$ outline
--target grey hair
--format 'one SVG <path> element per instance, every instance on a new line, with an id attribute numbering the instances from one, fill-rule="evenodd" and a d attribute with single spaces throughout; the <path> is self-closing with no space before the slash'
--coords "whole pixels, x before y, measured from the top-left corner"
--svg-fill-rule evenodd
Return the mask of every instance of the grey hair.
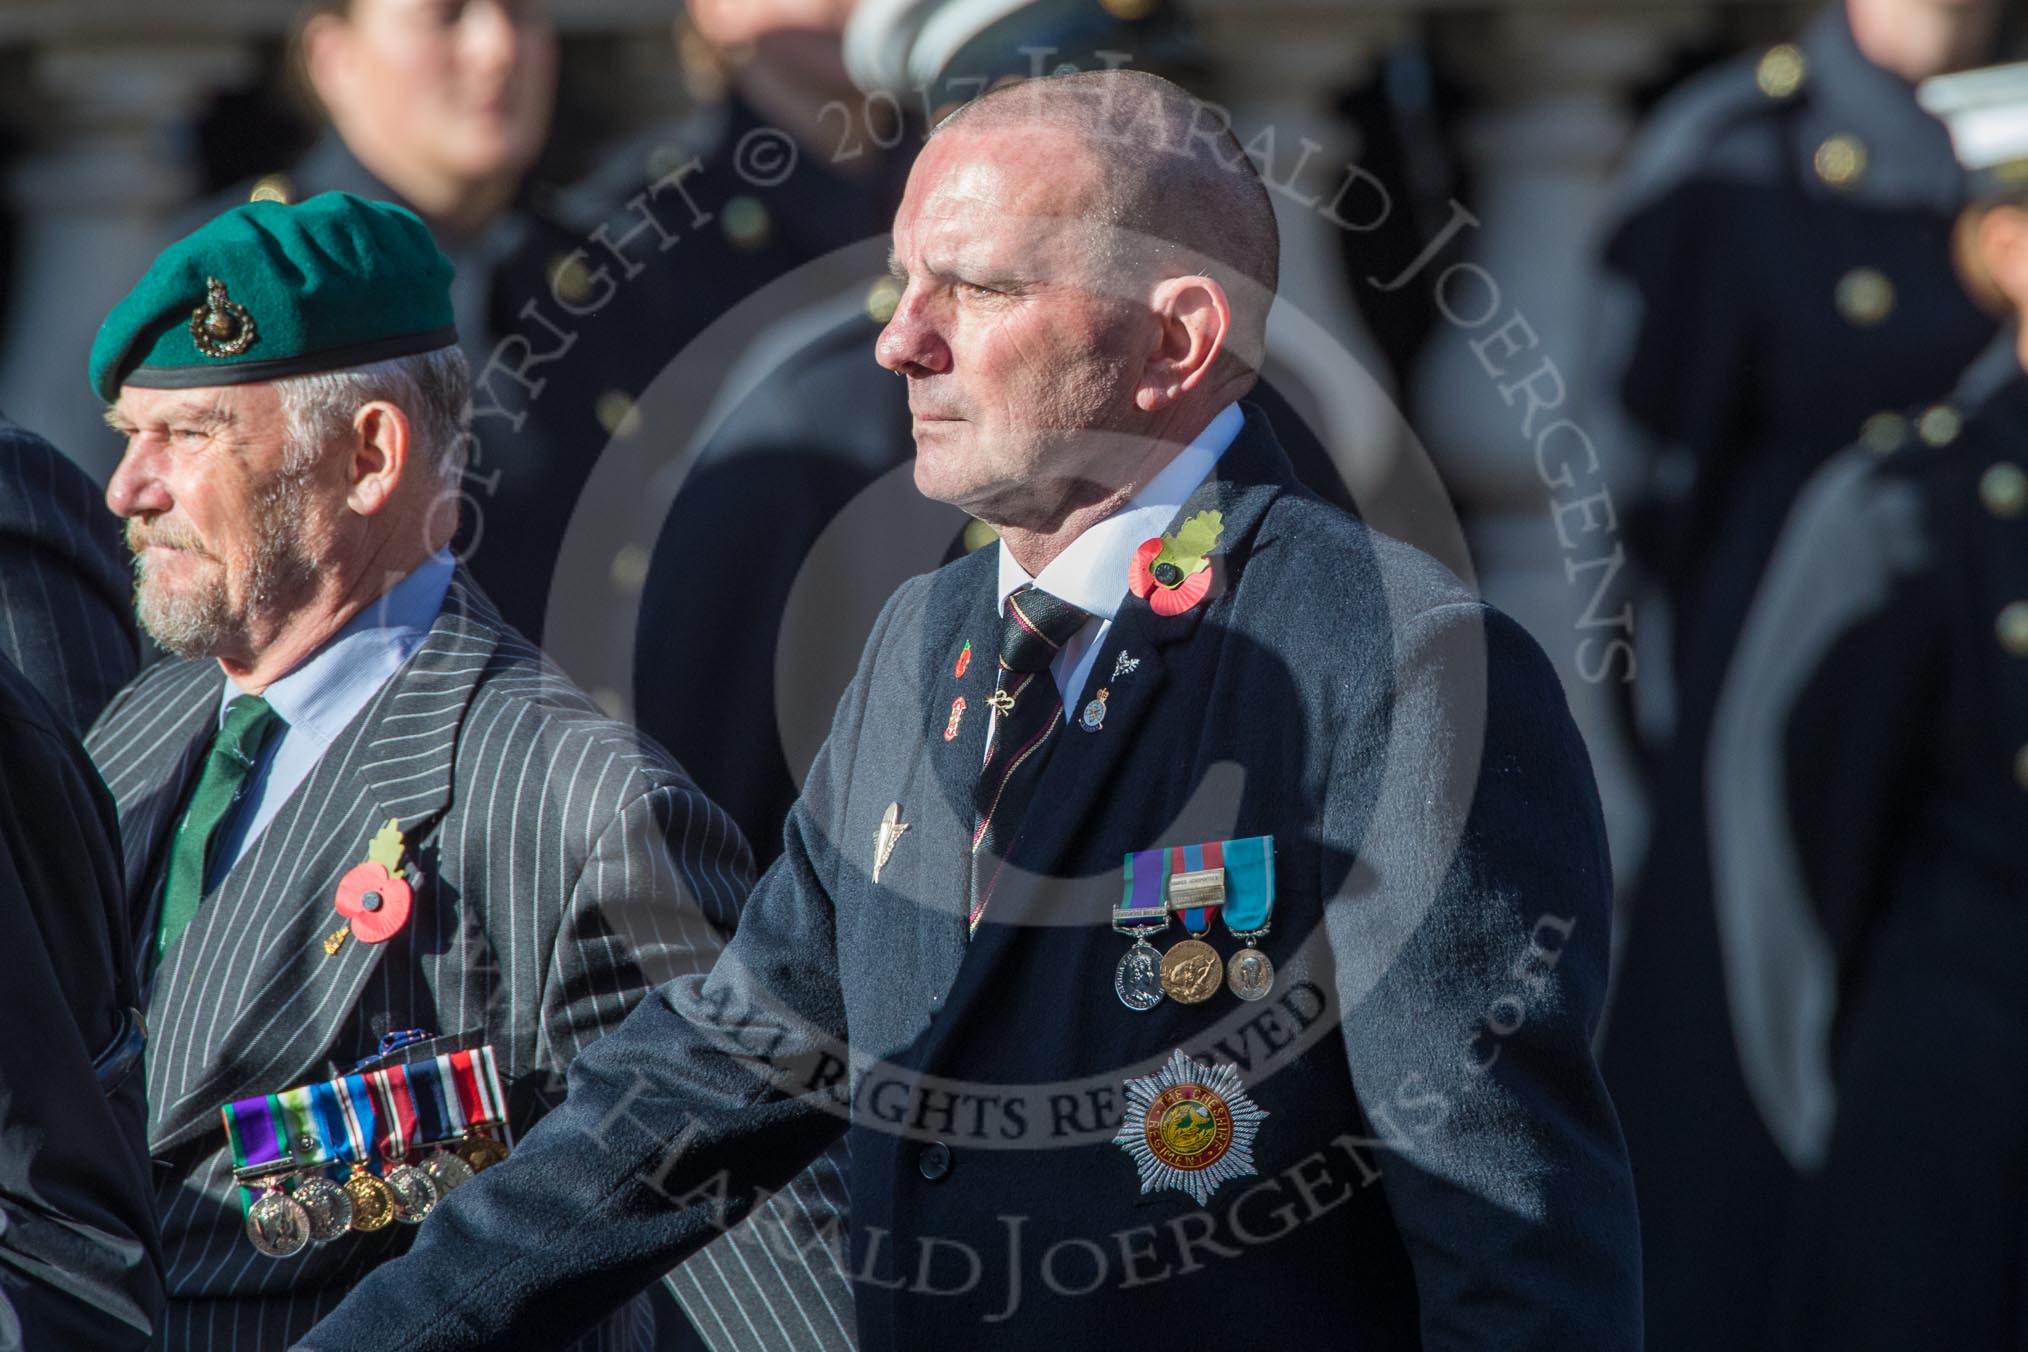
<path id="1" fill-rule="evenodd" d="M 471 383 L 468 362 L 459 347 L 450 347 L 339 370 L 284 378 L 274 382 L 284 419 L 285 443 L 282 472 L 290 477 L 305 472 L 322 447 L 346 432 L 361 405 L 377 400 L 394 404 L 408 416 L 416 453 L 437 475 L 437 491 L 454 493 L 468 457 Z"/>

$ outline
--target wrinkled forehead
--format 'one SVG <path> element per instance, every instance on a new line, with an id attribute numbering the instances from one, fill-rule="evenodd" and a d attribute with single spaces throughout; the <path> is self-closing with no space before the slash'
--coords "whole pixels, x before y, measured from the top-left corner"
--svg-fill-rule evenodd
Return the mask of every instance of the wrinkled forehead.
<path id="1" fill-rule="evenodd" d="M 237 424 L 279 411 L 279 395 L 271 382 L 255 382 L 223 386 L 184 388 L 155 388 L 124 384 L 115 403 L 109 408 L 109 416 L 141 426 L 175 424 L 215 426 Z"/>

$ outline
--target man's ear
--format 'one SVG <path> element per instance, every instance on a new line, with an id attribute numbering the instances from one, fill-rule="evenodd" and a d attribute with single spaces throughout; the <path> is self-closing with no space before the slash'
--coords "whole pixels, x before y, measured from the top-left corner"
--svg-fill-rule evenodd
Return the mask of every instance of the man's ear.
<path id="1" fill-rule="evenodd" d="M 1166 279 L 1155 290 L 1151 306 L 1157 329 L 1155 351 L 1145 367 L 1135 394 L 1136 405 L 1144 412 L 1156 412 L 1212 379 L 1232 331 L 1232 312 L 1226 293 L 1217 281 L 1203 274 Z"/>
<path id="2" fill-rule="evenodd" d="M 343 102 L 343 92 L 349 81 L 349 41 L 351 34 L 348 21 L 340 15 L 327 12 L 312 14 L 303 24 L 299 38 L 302 74 L 318 102 L 327 110 Z"/>
<path id="3" fill-rule="evenodd" d="M 362 516 L 373 516 L 386 509 L 409 470 L 413 448 L 411 423 L 403 410 L 390 402 L 375 400 L 360 407 L 353 419 L 353 438 L 346 465 L 348 480 L 347 507 Z"/>

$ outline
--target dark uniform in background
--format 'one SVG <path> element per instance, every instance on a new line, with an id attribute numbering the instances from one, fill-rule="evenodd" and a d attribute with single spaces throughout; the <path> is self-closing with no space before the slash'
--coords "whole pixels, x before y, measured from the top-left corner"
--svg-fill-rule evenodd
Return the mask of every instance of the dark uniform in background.
<path id="1" fill-rule="evenodd" d="M 1706 738 L 1726 661 L 1785 514 L 1808 475 L 1840 447 L 1892 428 L 1880 415 L 1943 397 L 1993 332 L 1994 322 L 1963 296 L 1950 267 L 1951 228 L 1966 192 L 1944 128 L 1917 106 L 1910 84 L 1865 60 L 1837 3 L 1798 41 L 1702 75 L 1663 104 L 1630 168 L 1604 244 L 1607 295 L 1598 349 L 1613 365 L 1595 375 L 1601 430 L 1621 437 L 1622 454 L 1645 463 L 1651 498 L 1629 528 L 1647 570 L 1649 594 L 1637 619 L 1643 652 L 1639 694 L 1673 688 L 1672 722 L 1651 765 L 1654 833 L 1632 900 L 1604 1050 L 1606 1072 L 1626 1128 L 1640 1193 L 1653 1348 L 1742 1347 L 1764 1327 L 1792 1170 L 1746 1094 L 1723 995 L 1704 815 Z M 1956 423 L 1944 415 L 1919 421 L 1917 440 L 1946 443 Z"/>
<path id="2" fill-rule="evenodd" d="M 1719 714 L 1712 752 L 1719 905 L 1755 936 L 1728 965 L 1732 986 L 1766 1012 L 1747 1064 L 1805 1126 L 1817 1163 L 1801 1187 L 1781 1279 L 1777 1347 L 1801 1349 L 2018 1348 L 2028 1327 L 2028 937 L 2028 480 L 2028 381 L 2008 331 L 1949 402 L 1964 431 L 1942 448 L 1908 435 L 1894 448 L 1853 447 L 1829 463 L 1799 503 L 1746 629 Z"/>
<path id="3" fill-rule="evenodd" d="M 116 1351 L 148 1346 L 162 1310 L 164 1289 L 145 1131 L 136 973 L 113 804 L 79 744 L 6 657 L 0 655 L 0 946 L 6 970 L 0 981 L 0 1289 L 0 1352 Z"/>
<path id="4" fill-rule="evenodd" d="M 139 666 L 139 648 L 132 609 L 131 580 L 119 523 L 105 508 L 101 491 L 82 471 L 43 439 L 0 416 L 0 650 L 48 703 L 63 728 L 78 737 Z"/>

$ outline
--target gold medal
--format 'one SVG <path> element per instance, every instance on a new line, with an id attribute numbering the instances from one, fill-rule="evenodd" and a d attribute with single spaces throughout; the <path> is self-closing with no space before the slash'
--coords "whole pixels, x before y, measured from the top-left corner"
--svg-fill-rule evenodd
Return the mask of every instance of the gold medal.
<path id="1" fill-rule="evenodd" d="M 395 1200 L 386 1183 L 365 1169 L 363 1165 L 355 1164 L 352 1172 L 343 1185 L 343 1189 L 353 1203 L 352 1230 L 362 1233 L 377 1232 L 392 1223 L 395 1213 Z"/>
<path id="2" fill-rule="evenodd" d="M 453 1148 L 474 1173 L 482 1172 L 507 1158 L 509 1152 L 504 1144 L 490 1136 L 475 1134 L 455 1143 Z"/>
<path id="3" fill-rule="evenodd" d="M 1234 953 L 1226 965 L 1226 980 L 1233 993 L 1242 1000 L 1253 1001 L 1265 998 L 1273 989 L 1275 972 L 1272 962 L 1258 947 L 1248 946 Z"/>
<path id="4" fill-rule="evenodd" d="M 1192 1004 L 1206 1001 L 1219 988 L 1223 967 L 1215 948 L 1199 939 L 1184 939 L 1168 950 L 1161 962 L 1161 984 L 1165 993 L 1180 1003 Z"/>

